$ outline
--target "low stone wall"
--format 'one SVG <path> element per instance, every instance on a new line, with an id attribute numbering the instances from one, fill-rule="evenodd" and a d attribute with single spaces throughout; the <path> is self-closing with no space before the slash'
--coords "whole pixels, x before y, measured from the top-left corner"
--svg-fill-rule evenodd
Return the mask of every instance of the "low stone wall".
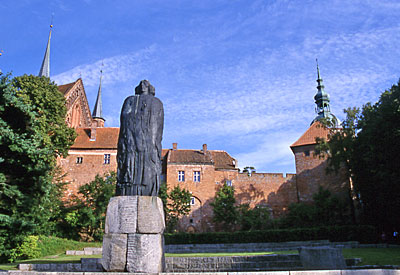
<path id="1" fill-rule="evenodd" d="M 321 240 L 317 241 L 305 241 L 289 242 L 267 243 L 238 243 L 216 244 L 188 244 L 170 245 L 166 245 L 166 253 L 205 253 L 238 252 L 262 252 L 275 251 L 296 250 L 302 247 L 315 247 L 326 246 L 342 248 L 353 248 L 358 247 L 359 243 L 357 242 L 348 242 L 332 243 L 327 240 Z"/>
<path id="2" fill-rule="evenodd" d="M 354 241 L 344 242 L 330 242 L 327 240 L 323 240 L 319 241 L 290 242 L 274 243 L 246 243 L 240 244 L 236 243 L 232 244 L 191 244 L 169 245 L 165 245 L 165 253 L 209 253 L 232 252 L 265 252 L 272 251 L 295 250 L 301 247 L 309 247 L 328 246 L 338 248 L 388 248 L 386 247 L 395 248 L 400 248 L 400 245 L 382 244 L 360 244 Z M 89 247 L 79 251 L 70 250 L 66 251 L 66 255 L 100 255 L 102 252 L 102 248 Z"/>
<path id="3" fill-rule="evenodd" d="M 68 250 L 66 251 L 66 255 L 98 255 L 102 254 L 102 248 L 100 247 L 86 247 L 82 250 Z"/>

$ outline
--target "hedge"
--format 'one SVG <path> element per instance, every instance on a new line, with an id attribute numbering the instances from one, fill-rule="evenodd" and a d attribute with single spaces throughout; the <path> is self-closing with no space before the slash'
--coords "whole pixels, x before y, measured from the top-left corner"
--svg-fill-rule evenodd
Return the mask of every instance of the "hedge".
<path id="1" fill-rule="evenodd" d="M 361 243 L 376 243 L 378 240 L 378 235 L 374 226 L 362 225 L 355 226 L 350 225 L 346 226 L 327 226 L 311 228 L 283 229 L 279 229 L 259 231 L 218 232 L 202 233 L 174 233 L 164 234 L 166 244 L 202 244 L 225 243 L 253 243 L 276 242 L 301 241 L 318 240 L 328 240 L 332 242 L 357 241 Z"/>

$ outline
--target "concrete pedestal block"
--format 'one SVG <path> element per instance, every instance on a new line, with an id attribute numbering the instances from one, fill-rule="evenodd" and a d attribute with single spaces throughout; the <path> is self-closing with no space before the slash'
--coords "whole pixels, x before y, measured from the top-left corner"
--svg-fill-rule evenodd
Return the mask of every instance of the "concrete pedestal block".
<path id="1" fill-rule="evenodd" d="M 144 234 L 159 234 L 164 232 L 165 226 L 165 222 L 162 199 L 153 196 L 139 196 L 138 199 L 138 205 L 137 228 L 137 232 Z"/>
<path id="2" fill-rule="evenodd" d="M 116 197 L 112 197 L 109 202 L 107 209 L 105 227 L 105 233 L 117 233 L 121 234 L 136 233 L 137 228 L 138 202 L 138 196 L 120 196 Z"/>
<path id="3" fill-rule="evenodd" d="M 299 250 L 300 261 L 305 269 L 342 269 L 346 268 L 346 265 L 341 249 L 329 247 L 301 247 Z"/>
<path id="4" fill-rule="evenodd" d="M 111 272 L 120 271 L 124 271 L 126 266 L 127 242 L 127 234 L 117 234 L 104 234 L 103 238 L 102 261 L 102 265 L 105 270 Z"/>
<path id="5" fill-rule="evenodd" d="M 126 269 L 128 272 L 143 273 L 156 273 L 163 272 L 165 264 L 164 254 L 163 247 L 164 249 L 163 234 L 129 234 L 128 237 L 127 260 Z"/>
<path id="6" fill-rule="evenodd" d="M 103 245 L 102 266 L 107 271 L 123 271 L 145 273 L 156 273 L 164 271 L 164 243 L 162 234 L 165 228 L 165 224 L 163 208 L 163 204 L 160 198 L 149 196 L 120 196 L 111 198 L 107 209 L 105 229 L 105 234 L 103 238 Z"/>

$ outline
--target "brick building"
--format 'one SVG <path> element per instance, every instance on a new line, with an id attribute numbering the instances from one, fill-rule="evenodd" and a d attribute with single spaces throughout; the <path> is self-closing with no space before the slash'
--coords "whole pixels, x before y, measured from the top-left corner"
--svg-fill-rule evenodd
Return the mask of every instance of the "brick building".
<path id="1" fill-rule="evenodd" d="M 237 164 L 237 160 L 224 151 L 214 150 L 208 150 L 206 144 L 199 150 L 179 149 L 175 142 L 171 149 L 163 149 L 162 155 L 163 163 L 163 178 L 169 188 L 179 185 L 192 193 L 191 210 L 189 215 L 181 219 L 179 226 L 181 231 L 198 232 L 211 231 L 215 229 L 212 220 L 212 209 L 210 205 L 218 188 L 224 183 L 234 186 L 237 203 L 248 203 L 252 207 L 258 206 L 269 208 L 273 217 L 279 217 L 286 211 L 291 203 L 300 202 L 310 202 L 314 193 L 322 186 L 330 189 L 335 192 L 345 192 L 349 188 L 348 180 L 341 175 L 326 175 L 325 170 L 327 164 L 325 159 L 314 156 L 316 142 L 315 137 L 328 137 L 328 130 L 320 125 L 319 120 L 327 118 L 337 121 L 336 117 L 330 112 L 329 96 L 324 90 L 318 66 L 317 91 L 315 98 L 317 117 L 312 121 L 311 125 L 299 139 L 290 146 L 294 154 L 297 174 L 264 173 L 240 173 Z M 101 76 L 97 98 L 92 114 L 90 111 L 82 80 L 78 78 L 75 82 L 59 86 L 59 90 L 66 98 L 67 113 L 66 122 L 69 126 L 76 129 L 77 137 L 66 158 L 58 159 L 58 163 L 66 174 L 66 179 L 70 182 L 65 195 L 67 199 L 78 190 L 80 186 L 93 180 L 97 174 L 102 175 L 110 171 L 116 171 L 117 167 L 116 158 L 119 128 L 113 127 L 104 127 L 105 120 L 102 114 L 101 87 Z M 49 76 L 49 50 L 51 33 L 51 29 L 44 59 L 39 75 Z"/>

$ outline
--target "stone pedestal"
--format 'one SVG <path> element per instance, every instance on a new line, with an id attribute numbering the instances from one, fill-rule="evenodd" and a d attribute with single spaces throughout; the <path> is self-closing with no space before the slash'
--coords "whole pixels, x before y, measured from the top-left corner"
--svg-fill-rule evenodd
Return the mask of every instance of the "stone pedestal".
<path id="1" fill-rule="evenodd" d="M 299 250 L 300 261 L 305 269 L 313 270 L 320 269 L 342 269 L 346 268 L 346 265 L 341 249 L 337 248 L 329 247 L 301 247 Z"/>
<path id="2" fill-rule="evenodd" d="M 134 273 L 156 273 L 163 272 L 165 264 L 164 255 L 164 245 L 163 232 L 165 228 L 165 222 L 162 202 L 160 198 L 153 196 L 119 196 L 111 198 L 107 209 L 105 229 L 103 240 L 102 265 L 105 270 L 111 272 L 121 272 L 126 271 Z"/>

